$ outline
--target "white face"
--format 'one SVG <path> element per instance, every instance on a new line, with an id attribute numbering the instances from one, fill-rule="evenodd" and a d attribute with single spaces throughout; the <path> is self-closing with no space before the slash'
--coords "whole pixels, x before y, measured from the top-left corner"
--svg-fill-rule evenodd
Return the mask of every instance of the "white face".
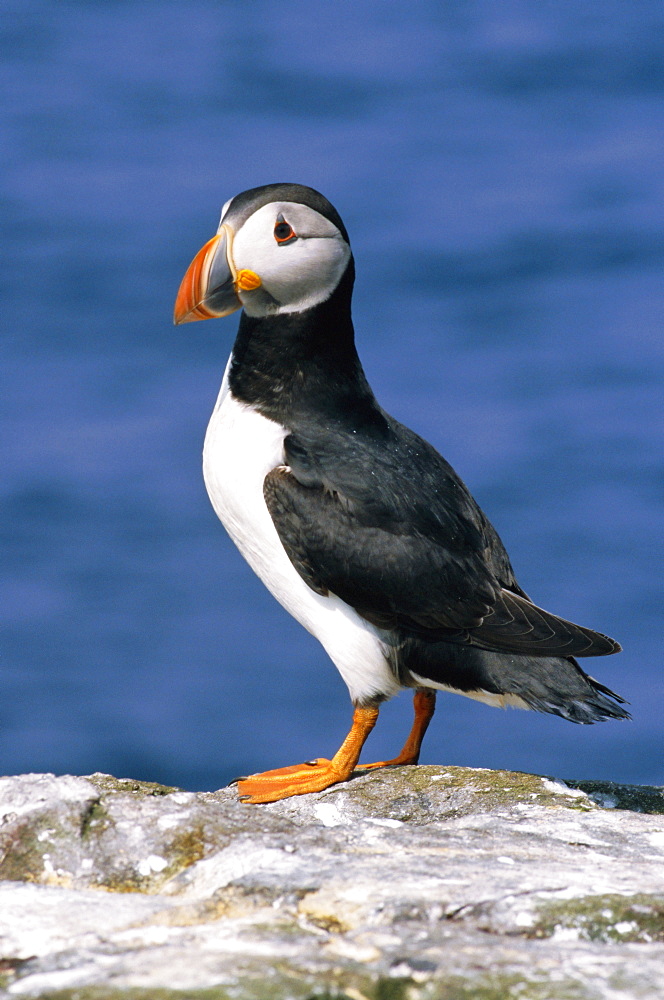
<path id="1" fill-rule="evenodd" d="M 251 291 L 242 291 L 238 293 L 246 312 L 252 316 L 298 312 L 312 307 L 328 299 L 336 287 L 348 264 L 351 252 L 349 246 L 335 225 L 319 213 L 303 204 L 288 202 L 274 202 L 260 208 L 247 219 L 234 234 L 230 251 L 236 271 L 249 270 L 260 276 L 261 286 Z M 227 210 L 227 203 L 222 214 L 222 224 Z"/>

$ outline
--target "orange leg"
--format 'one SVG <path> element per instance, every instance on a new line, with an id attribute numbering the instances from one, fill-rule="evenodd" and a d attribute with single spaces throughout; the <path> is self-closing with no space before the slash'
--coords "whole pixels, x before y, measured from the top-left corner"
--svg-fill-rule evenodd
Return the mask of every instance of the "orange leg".
<path id="1" fill-rule="evenodd" d="M 341 747 L 331 760 L 319 758 L 315 761 L 260 773 L 238 781 L 238 789 L 241 800 L 246 803 L 265 803 L 296 795 L 319 791 L 349 778 L 356 766 L 364 743 L 375 725 L 379 712 L 378 707 L 357 707 L 354 712 L 352 727 Z"/>
<path id="2" fill-rule="evenodd" d="M 413 703 L 415 718 L 409 735 L 399 755 L 394 759 L 363 765 L 359 765 L 359 769 L 366 769 L 377 768 L 392 765 L 401 765 L 414 764 L 418 763 L 422 741 L 435 711 L 436 699 L 435 691 L 428 689 L 419 689 L 414 693 Z"/>

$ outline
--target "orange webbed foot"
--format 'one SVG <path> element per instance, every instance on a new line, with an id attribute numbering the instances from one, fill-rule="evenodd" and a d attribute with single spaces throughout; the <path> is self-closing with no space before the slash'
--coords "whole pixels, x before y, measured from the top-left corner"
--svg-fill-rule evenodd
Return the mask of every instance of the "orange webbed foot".
<path id="1" fill-rule="evenodd" d="M 355 768 L 362 748 L 378 717 L 378 708 L 374 706 L 357 706 L 354 712 L 351 730 L 332 760 L 319 758 L 311 762 L 268 771 L 238 780 L 238 789 L 241 801 L 245 803 L 268 803 L 292 796 L 322 791 L 330 786 L 348 779 Z"/>
<path id="2" fill-rule="evenodd" d="M 406 755 L 400 754 L 395 758 L 389 760 L 357 765 L 357 770 L 360 771 L 395 766 L 412 765 L 418 763 L 419 757 L 419 753 L 415 755 Z"/>
<path id="3" fill-rule="evenodd" d="M 351 775 L 335 767 L 333 761 L 321 758 L 313 761 L 259 773 L 238 781 L 238 790 L 241 801 L 248 804 L 273 802 L 287 797 L 321 791 L 334 784 L 345 780 Z"/>

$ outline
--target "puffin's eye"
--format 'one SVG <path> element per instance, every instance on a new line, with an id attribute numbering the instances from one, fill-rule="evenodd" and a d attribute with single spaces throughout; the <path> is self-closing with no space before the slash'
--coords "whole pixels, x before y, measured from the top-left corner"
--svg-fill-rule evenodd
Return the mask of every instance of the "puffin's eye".
<path id="1" fill-rule="evenodd" d="M 279 216 L 274 228 L 274 237 L 278 244 L 282 245 L 294 241 L 297 237 L 290 224 L 284 220 L 282 216 Z"/>

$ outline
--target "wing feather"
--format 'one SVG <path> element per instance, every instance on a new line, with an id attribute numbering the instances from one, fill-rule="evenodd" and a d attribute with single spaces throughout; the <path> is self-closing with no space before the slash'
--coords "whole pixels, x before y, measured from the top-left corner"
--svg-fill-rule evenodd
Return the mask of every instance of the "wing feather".
<path id="1" fill-rule="evenodd" d="M 383 629 L 395 629 L 432 642 L 445 640 L 491 650 L 546 656 L 601 655 L 618 651 L 619 645 L 601 633 L 570 623 L 532 604 L 516 584 L 504 549 L 493 529 L 476 544 L 469 544 L 460 529 L 448 539 L 444 532 L 417 531 L 417 525 L 403 516 L 382 517 L 375 502 L 372 510 L 335 490 L 312 481 L 304 486 L 289 467 L 279 467 L 265 477 L 264 497 L 285 550 L 301 577 L 319 594 L 334 593 L 356 609 L 365 619 Z M 496 565 L 503 568 L 511 586 L 503 587 L 491 568 Z"/>

